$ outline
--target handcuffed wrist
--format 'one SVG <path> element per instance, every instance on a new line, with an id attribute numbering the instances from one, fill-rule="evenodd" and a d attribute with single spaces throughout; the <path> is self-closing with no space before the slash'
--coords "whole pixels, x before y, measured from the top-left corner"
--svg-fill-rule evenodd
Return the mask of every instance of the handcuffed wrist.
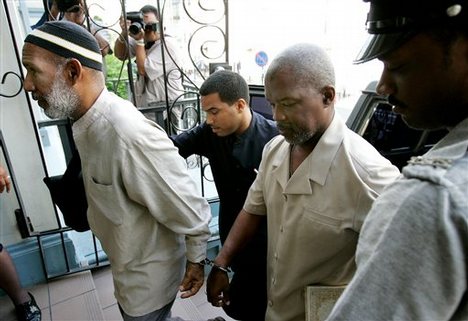
<path id="1" fill-rule="evenodd" d="M 212 261 L 210 259 L 207 258 L 203 259 L 204 260 L 197 262 L 195 262 L 187 261 L 193 264 L 202 265 L 200 266 L 211 265 L 212 263 Z"/>
<path id="2" fill-rule="evenodd" d="M 199 262 L 192 262 L 188 261 L 191 263 L 196 264 L 203 266 L 207 265 L 212 266 L 212 268 L 216 269 L 223 272 L 228 273 L 232 272 L 231 268 L 229 267 L 225 267 L 217 264 L 213 261 L 207 258 L 205 258 L 205 259 Z"/>
<path id="3" fill-rule="evenodd" d="M 213 268 L 221 271 L 227 273 L 232 272 L 231 268 L 229 267 L 225 267 L 218 265 L 213 262 L 212 264 Z"/>

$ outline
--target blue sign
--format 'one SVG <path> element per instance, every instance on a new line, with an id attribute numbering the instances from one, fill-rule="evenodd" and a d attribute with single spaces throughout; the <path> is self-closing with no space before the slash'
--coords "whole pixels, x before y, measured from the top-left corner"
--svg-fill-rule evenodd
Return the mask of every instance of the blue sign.
<path id="1" fill-rule="evenodd" d="M 265 51 L 259 51 L 255 56 L 255 61 L 258 66 L 263 67 L 268 63 L 268 57 Z"/>

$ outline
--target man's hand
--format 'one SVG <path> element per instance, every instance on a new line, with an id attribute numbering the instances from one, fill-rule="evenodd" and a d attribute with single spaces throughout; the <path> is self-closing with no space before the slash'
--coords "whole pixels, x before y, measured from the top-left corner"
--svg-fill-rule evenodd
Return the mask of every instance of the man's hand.
<path id="1" fill-rule="evenodd" d="M 129 21 L 131 20 L 127 20 L 122 16 L 121 15 L 119 22 L 122 32 L 122 34 L 126 35 L 131 22 Z"/>
<path id="2" fill-rule="evenodd" d="M 220 269 L 214 266 L 211 270 L 207 280 L 207 299 L 213 306 L 220 307 L 230 304 L 229 293 L 229 280 L 227 272 Z"/>
<path id="3" fill-rule="evenodd" d="M 6 171 L 1 165 L 0 168 L 0 193 L 1 193 L 6 189 L 7 192 L 10 192 L 11 186 L 11 182 L 10 177 Z"/>
<path id="4" fill-rule="evenodd" d="M 122 35 L 125 39 L 127 35 L 127 34 L 132 38 L 138 41 L 139 40 L 144 40 L 144 30 L 140 28 L 140 32 L 138 34 L 134 34 L 128 31 L 132 21 L 124 19 L 124 18 L 125 17 L 121 16 L 119 23 L 122 30 Z"/>
<path id="5" fill-rule="evenodd" d="M 141 28 L 138 34 L 134 34 L 130 32 L 128 33 L 130 37 L 131 37 L 137 41 L 142 40 L 143 42 L 144 38 L 144 30 L 142 29 Z"/>
<path id="6" fill-rule="evenodd" d="M 184 278 L 179 288 L 182 293 L 181 298 L 188 298 L 196 294 L 202 286 L 204 281 L 204 266 L 199 263 L 194 263 L 187 261 L 186 270 Z"/>

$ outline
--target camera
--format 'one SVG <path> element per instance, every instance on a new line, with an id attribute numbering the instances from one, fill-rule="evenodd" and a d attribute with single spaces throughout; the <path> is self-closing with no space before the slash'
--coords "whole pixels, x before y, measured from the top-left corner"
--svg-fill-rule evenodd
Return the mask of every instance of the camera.
<path id="1" fill-rule="evenodd" d="M 143 16 L 141 12 L 139 11 L 134 11 L 132 12 L 127 12 L 126 14 L 127 20 L 128 20 L 132 21 L 129 27 L 129 32 L 134 35 L 139 34 L 140 30 L 145 28 L 145 25 L 143 21 Z"/>

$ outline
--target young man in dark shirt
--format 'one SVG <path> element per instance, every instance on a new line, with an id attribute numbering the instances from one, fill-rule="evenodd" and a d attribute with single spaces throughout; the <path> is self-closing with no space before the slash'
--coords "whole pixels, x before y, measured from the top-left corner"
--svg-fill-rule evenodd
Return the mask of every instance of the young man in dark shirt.
<path id="1" fill-rule="evenodd" d="M 225 240 L 239 212 L 242 208 L 249 188 L 256 176 L 256 171 L 260 163 L 264 145 L 272 138 L 278 134 L 275 123 L 263 117 L 249 108 L 249 91 L 247 83 L 239 74 L 228 71 L 218 71 L 209 76 L 200 88 L 202 110 L 206 113 L 206 122 L 177 136 L 171 137 L 183 158 L 195 154 L 201 155 L 208 158 L 220 200 L 219 223 L 221 243 Z M 223 307 L 227 314 L 233 318 L 241 320 L 263 320 L 266 308 L 266 219 L 260 231 L 236 259 L 232 266 L 234 274 L 230 283 L 230 305 Z"/>

